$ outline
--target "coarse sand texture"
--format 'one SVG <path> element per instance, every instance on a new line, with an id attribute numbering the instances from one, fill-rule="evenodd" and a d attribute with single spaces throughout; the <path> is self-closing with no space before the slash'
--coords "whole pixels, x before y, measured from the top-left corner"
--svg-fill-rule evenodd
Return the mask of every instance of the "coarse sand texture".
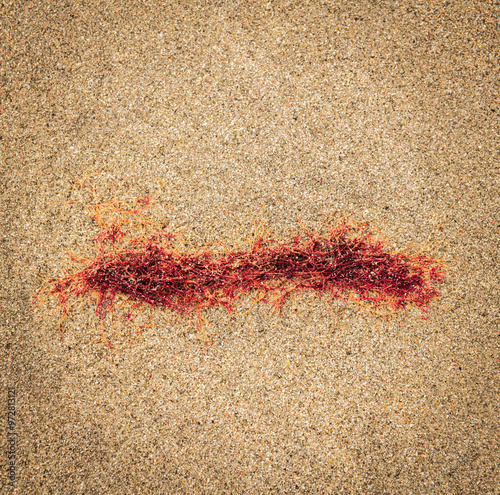
<path id="1" fill-rule="evenodd" d="M 425 1 L 319 0 L 1 0 L 0 13 L 0 493 L 8 495 L 100 495 L 409 494 L 500 495 L 499 371 L 500 117 L 500 3 L 492 0 Z"/>

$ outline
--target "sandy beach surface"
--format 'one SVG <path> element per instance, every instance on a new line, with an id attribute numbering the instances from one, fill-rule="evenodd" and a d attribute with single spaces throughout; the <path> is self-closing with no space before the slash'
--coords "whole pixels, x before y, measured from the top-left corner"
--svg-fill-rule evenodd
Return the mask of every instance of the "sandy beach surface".
<path id="1" fill-rule="evenodd" d="M 6 0 L 0 3 L 0 164 L 1 168 L 0 285 L 0 492 L 10 494 L 499 494 L 499 223 L 500 7 L 497 2 L 365 1 L 58 1 Z M 154 311 L 135 343 L 119 351 L 110 351 L 101 341 L 100 321 L 89 303 L 79 306 L 64 320 L 61 334 L 55 306 L 35 311 L 32 297 L 45 280 L 74 270 L 69 253 L 88 253 L 91 240 L 100 230 L 85 206 L 112 202 L 132 208 L 142 196 L 151 199 L 144 217 L 182 235 L 185 246 L 238 246 L 258 227 L 284 239 L 333 219 L 337 211 L 378 231 L 392 249 L 428 249 L 446 264 L 446 278 L 427 314 L 414 308 L 383 320 L 351 304 L 330 303 L 308 292 L 288 300 L 280 315 L 244 296 L 230 315 L 223 307 L 205 311 L 204 336 L 187 319 L 175 320 L 168 311 Z M 113 329 L 119 334 L 138 327 L 118 322 Z"/>

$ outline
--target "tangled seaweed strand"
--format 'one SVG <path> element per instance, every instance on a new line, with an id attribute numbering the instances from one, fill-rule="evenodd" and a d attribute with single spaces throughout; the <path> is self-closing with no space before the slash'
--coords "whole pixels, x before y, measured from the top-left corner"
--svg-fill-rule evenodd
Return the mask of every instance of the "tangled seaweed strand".
<path id="1" fill-rule="evenodd" d="M 123 234 L 116 225 L 99 234 L 94 240 L 99 248 L 97 257 L 81 271 L 50 281 L 53 285 L 50 293 L 58 298 L 66 314 L 66 304 L 69 297 L 91 293 L 97 296 L 97 311 L 103 319 L 105 310 L 111 311 L 115 295 L 124 295 L 137 304 L 146 303 L 152 307 L 162 306 L 185 316 L 219 304 L 231 312 L 234 301 L 242 294 L 256 291 L 263 296 L 259 300 L 274 304 L 279 311 L 290 293 L 307 289 L 337 297 L 365 302 L 372 306 L 395 310 L 415 306 L 423 310 L 439 295 L 434 283 L 443 282 L 443 269 L 439 261 L 427 256 L 387 252 L 382 241 L 376 240 L 370 233 L 356 232 L 349 224 L 341 223 L 326 235 L 307 232 L 294 238 L 290 243 L 260 238 L 253 242 L 249 251 L 229 251 L 223 256 L 210 251 L 187 253 L 175 251 L 170 243 L 161 243 L 158 236 L 146 241 L 132 240 L 122 247 Z M 166 234 L 167 241 L 172 235 Z"/>

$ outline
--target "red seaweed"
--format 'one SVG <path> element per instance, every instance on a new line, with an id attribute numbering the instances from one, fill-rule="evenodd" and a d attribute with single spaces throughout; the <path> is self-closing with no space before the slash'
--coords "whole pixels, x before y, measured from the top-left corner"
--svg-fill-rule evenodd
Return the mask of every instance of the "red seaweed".
<path id="1" fill-rule="evenodd" d="M 195 252 L 177 252 L 170 243 L 173 233 L 161 234 L 146 240 L 126 240 L 118 225 L 112 225 L 94 238 L 98 251 L 97 256 L 80 271 L 49 281 L 53 285 L 49 293 L 57 297 L 66 314 L 67 300 L 72 296 L 79 297 L 90 293 L 97 297 L 97 312 L 103 320 L 106 311 L 111 311 L 116 295 L 124 296 L 137 306 L 144 303 L 152 307 L 160 306 L 182 315 L 189 315 L 211 307 L 222 306 L 232 312 L 235 301 L 243 294 L 259 293 L 259 300 L 270 303 L 279 311 L 289 295 L 298 291 L 308 290 L 346 299 L 353 299 L 373 307 L 382 307 L 392 311 L 414 306 L 424 310 L 439 295 L 435 284 L 443 282 L 443 269 L 440 261 L 422 254 L 412 255 L 389 252 L 382 241 L 376 239 L 373 235 L 343 222 L 322 235 L 307 231 L 288 242 L 259 238 L 252 243 L 250 249 L 229 251 L 224 254 L 206 250 Z"/>

